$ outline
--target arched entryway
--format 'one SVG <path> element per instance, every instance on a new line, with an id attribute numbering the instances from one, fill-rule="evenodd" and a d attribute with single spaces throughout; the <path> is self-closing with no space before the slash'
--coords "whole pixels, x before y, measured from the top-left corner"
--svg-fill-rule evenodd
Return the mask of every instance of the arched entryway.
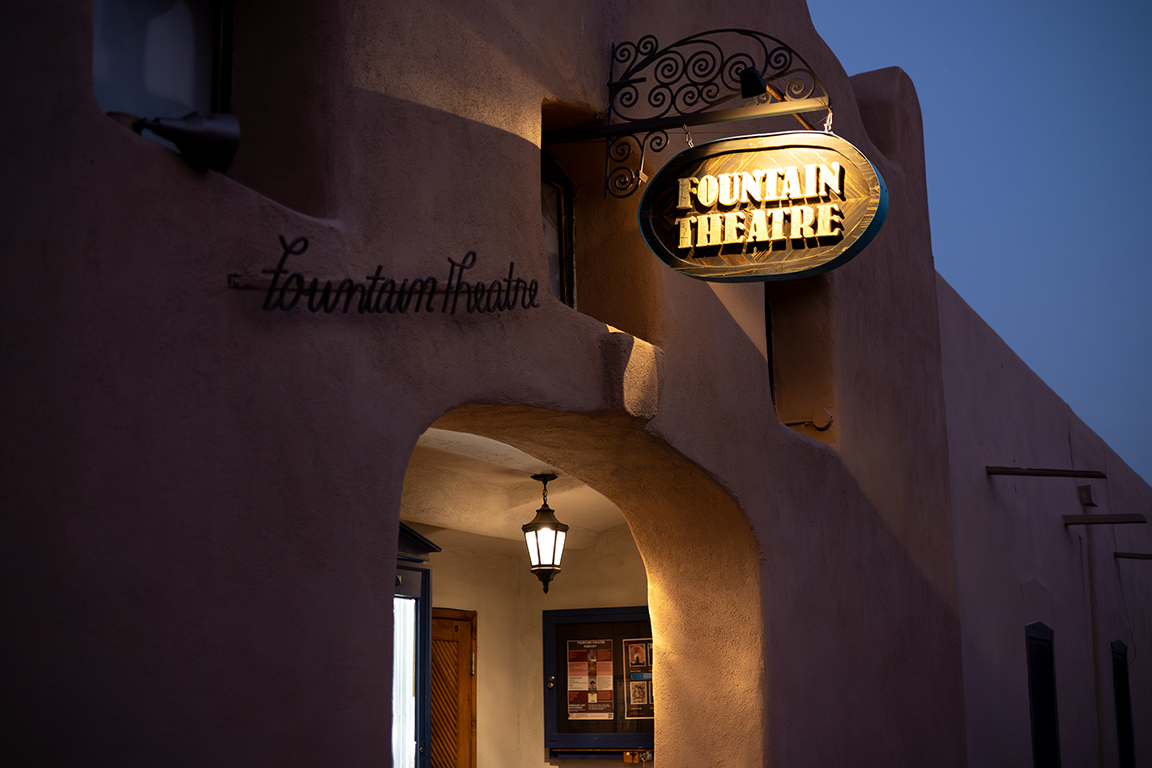
<path id="1" fill-rule="evenodd" d="M 590 570 L 619 568 L 619 584 L 612 579 L 558 576 L 547 597 L 529 572 L 522 542 L 506 538 L 506 549 L 487 543 L 488 552 L 463 565 L 460 557 L 444 558 L 455 568 L 472 569 L 450 580 L 489 578 L 518 594 L 514 606 L 506 599 L 491 601 L 491 610 L 516 610 L 539 621 L 540 610 L 648 603 L 655 647 L 656 753 L 659 766 L 760 765 L 764 754 L 764 624 L 761 611 L 759 549 L 751 529 L 736 502 L 695 464 L 644 430 L 644 421 L 619 413 L 570 414 L 527 406 L 473 405 L 451 410 L 432 425 L 436 435 L 477 435 L 520 450 L 541 466 L 508 467 L 534 495 L 530 471 L 553 467 L 574 485 L 586 486 L 607 498 L 619 511 L 623 525 L 615 529 L 608 520 L 586 546 L 567 555 L 595 564 Z M 548 761 L 542 738 L 542 679 L 524 687 L 508 681 L 541 677 L 540 639 L 533 631 L 516 635 L 517 646 L 503 663 L 517 665 L 512 675 L 494 677 L 501 690 L 479 694 L 482 701 L 507 701 L 506 716 L 515 715 L 515 737 L 481 738 L 479 766 L 543 766 Z M 453 532 L 456 527 L 475 527 L 476 514 L 468 506 L 488 503 L 456 493 L 446 481 L 438 508 L 415 513 L 425 532 L 437 537 L 437 527 L 450 530 L 439 538 L 468 546 L 481 531 Z M 510 512 L 526 523 L 539 497 L 512 502 L 510 510 L 492 509 L 492 515 Z M 417 446 L 408 474 L 436 471 L 418 461 L 423 449 Z M 503 556 L 516 574 L 509 577 L 505 569 L 484 570 Z"/>

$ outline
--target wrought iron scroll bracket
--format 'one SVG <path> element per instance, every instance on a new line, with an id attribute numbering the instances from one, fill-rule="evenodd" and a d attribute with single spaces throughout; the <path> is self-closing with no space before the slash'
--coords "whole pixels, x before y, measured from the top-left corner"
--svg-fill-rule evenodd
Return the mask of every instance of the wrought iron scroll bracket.
<path id="1" fill-rule="evenodd" d="M 816 130 L 803 114 L 820 111 L 832 112 L 828 94 L 808 63 L 792 48 L 771 35 L 749 30 L 728 28 L 694 34 L 661 49 L 654 35 L 612 46 L 608 86 L 607 124 L 575 127 L 544 132 L 543 145 L 598 139 L 606 139 L 604 194 L 626 199 L 636 192 L 644 181 L 643 162 L 649 152 L 661 152 L 668 144 L 667 129 L 790 114 L 808 130 Z M 753 97 L 742 95 L 741 76 L 748 69 L 756 70 L 765 85 L 764 93 Z M 616 77 L 617 64 L 625 69 Z"/>

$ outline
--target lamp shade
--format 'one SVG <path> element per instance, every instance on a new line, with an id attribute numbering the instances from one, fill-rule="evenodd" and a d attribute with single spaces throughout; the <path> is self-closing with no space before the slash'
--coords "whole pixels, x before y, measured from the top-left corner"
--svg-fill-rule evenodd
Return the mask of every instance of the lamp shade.
<path id="1" fill-rule="evenodd" d="M 546 485 L 549 480 L 555 479 L 555 475 L 534 475 L 533 478 L 544 483 L 544 500 L 535 517 L 531 522 L 522 526 L 529 555 L 532 572 L 540 579 L 545 593 L 548 592 L 550 580 L 559 572 L 566 536 L 569 526 L 557 520 L 553 510 L 548 506 L 546 498 Z"/>
<path id="2" fill-rule="evenodd" d="M 740 71 L 741 93 L 742 98 L 748 99 L 757 97 L 767 93 L 767 84 L 760 72 L 750 67 Z"/>

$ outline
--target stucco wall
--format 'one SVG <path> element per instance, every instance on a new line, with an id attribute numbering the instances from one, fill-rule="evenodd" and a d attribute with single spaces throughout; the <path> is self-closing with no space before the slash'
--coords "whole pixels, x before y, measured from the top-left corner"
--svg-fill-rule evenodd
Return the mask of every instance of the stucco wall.
<path id="1" fill-rule="evenodd" d="M 1129 670 L 1138 766 L 1152 757 L 1152 672 L 1146 662 L 1152 631 L 1152 588 L 1147 560 L 1115 559 L 1114 552 L 1152 552 L 1152 534 L 1146 525 L 1063 526 L 1063 515 L 1145 513 L 1152 507 L 1152 489 L 1094 434 L 940 278 L 939 285 L 957 567 L 961 613 L 969 757 L 974 766 L 1015 766 L 1029 764 L 1032 758 L 1024 626 L 1040 620 L 1054 631 L 1057 701 L 1063 765 L 1116 765 L 1118 758 L 1110 643 L 1121 639 L 1129 649 Z M 992 466 L 1104 471 L 1108 479 L 988 476 L 984 467 Z M 1091 485 L 1094 509 L 1081 506 L 1078 485 Z"/>
<path id="2" fill-rule="evenodd" d="M 2 52 L 5 102 L 21 106 L 1 145 L 4 276 L 13 287 L 0 307 L 2 434 L 4 614 L 3 648 L 8 750 L 49 763 L 209 765 L 374 765 L 387 764 L 393 559 L 404 471 L 416 439 L 433 422 L 502 439 L 583 480 L 619 504 L 648 571 L 654 631 L 659 637 L 657 749 L 662 766 L 963 765 L 965 744 L 938 329 L 914 91 L 900 72 L 849 81 L 797 0 L 667 7 L 658 3 L 293 3 L 272 28 L 246 19 L 238 64 L 270 49 L 300 57 L 290 66 L 239 72 L 236 110 L 245 132 L 234 178 L 191 171 L 176 155 L 106 119 L 92 99 L 90 3 L 56 0 L 6 9 L 17 35 Z M 577 190 L 600 291 L 576 312 L 543 295 L 539 309 L 485 314 L 332 315 L 262 311 L 262 293 L 228 289 L 229 273 L 258 277 L 280 257 L 279 237 L 309 237 L 310 249 L 289 266 L 310 276 L 446 274 L 449 259 L 477 251 L 476 277 L 498 279 L 512 260 L 525 278 L 547 282 L 538 197 L 541 105 L 548 100 L 600 111 L 610 42 L 653 34 L 666 42 L 703 29 L 749 25 L 786 39 L 820 72 L 836 106 L 836 130 L 877 162 L 893 193 L 889 222 L 867 252 L 829 280 L 839 443 L 832 448 L 779 425 L 772 407 L 759 287 L 719 290 L 655 266 L 635 228 L 634 201 L 602 201 L 599 186 Z M 287 135 L 263 142 L 283 119 L 299 121 Z M 739 131 L 782 129 L 781 121 L 755 121 Z M 609 323 L 660 347 L 660 353 L 608 327 Z"/>

